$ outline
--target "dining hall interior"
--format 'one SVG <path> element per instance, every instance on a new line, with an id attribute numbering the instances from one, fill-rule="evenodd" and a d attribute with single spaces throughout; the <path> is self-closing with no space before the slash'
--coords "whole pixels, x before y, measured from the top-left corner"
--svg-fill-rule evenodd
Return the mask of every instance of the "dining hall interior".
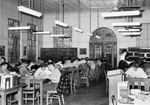
<path id="1" fill-rule="evenodd" d="M 0 103 L 3 105 L 147 105 L 150 101 L 150 38 L 149 34 L 150 22 L 149 16 L 150 16 L 150 0 L 0 0 Z"/>

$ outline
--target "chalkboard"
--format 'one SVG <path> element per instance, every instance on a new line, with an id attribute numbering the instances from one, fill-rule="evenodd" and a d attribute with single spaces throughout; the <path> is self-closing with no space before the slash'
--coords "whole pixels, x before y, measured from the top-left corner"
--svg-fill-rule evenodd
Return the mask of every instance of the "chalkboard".
<path id="1" fill-rule="evenodd" d="M 73 58 L 77 58 L 77 48 L 41 48 L 41 58 L 45 61 L 49 61 L 47 60 L 52 59 L 54 62 L 60 59 L 64 59 L 63 60 L 69 57 Z"/>

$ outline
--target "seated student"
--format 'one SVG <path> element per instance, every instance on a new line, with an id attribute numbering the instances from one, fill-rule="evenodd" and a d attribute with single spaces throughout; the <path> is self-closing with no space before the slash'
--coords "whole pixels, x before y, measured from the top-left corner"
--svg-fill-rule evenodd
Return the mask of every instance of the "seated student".
<path id="1" fill-rule="evenodd" d="M 28 65 L 28 64 L 27 60 L 24 60 L 20 66 L 19 70 L 21 75 L 30 75 L 30 73 L 27 67 Z"/>
<path id="2" fill-rule="evenodd" d="M 0 64 L 4 62 L 6 62 L 6 61 L 5 57 L 0 57 Z"/>
<path id="3" fill-rule="evenodd" d="M 58 70 L 52 62 L 51 62 L 49 63 L 48 64 L 48 68 L 51 72 L 50 77 L 51 82 L 54 83 L 58 83 L 60 79 L 61 74 L 59 70 L 59 68 Z"/>
<path id="4" fill-rule="evenodd" d="M 138 78 L 147 78 L 148 77 L 142 68 L 139 67 L 139 63 L 137 62 L 133 62 L 132 66 L 124 73 L 129 77 L 132 77 L 135 78 L 133 77 Z"/>
<path id="5" fill-rule="evenodd" d="M 39 57 L 38 56 L 36 63 L 35 61 L 35 65 L 39 65 L 45 62 Z"/>
<path id="6" fill-rule="evenodd" d="M 64 66 L 63 64 L 63 68 L 74 67 L 76 66 L 72 63 L 72 59 L 71 58 L 67 58 L 65 61 Z"/>
<path id="7" fill-rule="evenodd" d="M 2 64 L 1 62 L 0 69 L 0 73 L 2 73 L 9 74 L 10 72 L 8 69 L 9 64 L 7 62 L 3 62 Z"/>
<path id="8" fill-rule="evenodd" d="M 40 79 L 50 79 L 50 76 L 51 72 L 48 68 L 45 63 L 41 63 L 43 64 L 40 64 L 40 66 L 36 71 L 34 74 L 35 78 Z"/>

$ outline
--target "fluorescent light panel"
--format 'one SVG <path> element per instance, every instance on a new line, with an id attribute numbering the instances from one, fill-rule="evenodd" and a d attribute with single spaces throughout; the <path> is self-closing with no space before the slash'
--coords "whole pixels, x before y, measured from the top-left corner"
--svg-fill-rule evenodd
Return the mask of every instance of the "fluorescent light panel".
<path id="1" fill-rule="evenodd" d="M 22 6 L 18 6 L 18 10 L 22 12 L 26 13 L 33 16 L 40 17 L 42 16 L 42 13 L 36 11 L 26 7 Z"/>
<path id="2" fill-rule="evenodd" d="M 123 23 L 112 23 L 112 26 L 116 27 L 120 27 L 133 26 L 140 26 L 142 24 L 139 22 L 125 22 Z"/>
<path id="3" fill-rule="evenodd" d="M 50 35 L 52 33 L 49 31 L 44 31 L 42 32 L 34 32 L 31 34 L 46 34 Z"/>
<path id="4" fill-rule="evenodd" d="M 20 26 L 18 27 L 10 27 L 7 29 L 12 30 L 26 30 L 32 28 L 29 26 Z"/>
<path id="5" fill-rule="evenodd" d="M 56 35 L 52 34 L 54 35 L 50 35 L 50 37 L 65 37 L 65 34 L 60 34 Z"/>
<path id="6" fill-rule="evenodd" d="M 55 24 L 58 25 L 65 27 L 68 27 L 68 24 L 65 23 L 58 20 L 55 20 Z"/>
<path id="7" fill-rule="evenodd" d="M 95 37 L 99 39 L 102 37 L 96 35 Z"/>
<path id="8" fill-rule="evenodd" d="M 101 16 L 104 17 L 116 17 L 129 16 L 136 16 L 140 15 L 140 11 L 121 11 L 117 12 L 109 12 L 101 13 Z"/>
<path id="9" fill-rule="evenodd" d="M 80 29 L 76 27 L 73 29 L 78 32 L 83 33 L 83 30 Z"/>
<path id="10" fill-rule="evenodd" d="M 142 30 L 138 29 L 119 29 L 116 31 L 121 32 L 140 32 Z"/>
<path id="11" fill-rule="evenodd" d="M 140 36 L 142 35 L 124 35 L 124 37 L 135 37 Z"/>
<path id="12" fill-rule="evenodd" d="M 122 33 L 122 35 L 141 35 L 141 32 L 125 32 L 127 33 Z"/>
<path id="13" fill-rule="evenodd" d="M 87 33 L 87 35 L 92 36 L 94 35 L 91 33 Z"/>

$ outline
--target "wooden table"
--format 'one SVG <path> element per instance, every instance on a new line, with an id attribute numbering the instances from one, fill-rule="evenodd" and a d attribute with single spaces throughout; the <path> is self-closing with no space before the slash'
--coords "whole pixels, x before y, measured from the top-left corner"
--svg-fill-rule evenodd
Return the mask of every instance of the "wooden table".
<path id="1" fill-rule="evenodd" d="M 8 94 L 12 94 L 13 93 L 18 92 L 18 105 L 23 105 L 23 97 L 22 88 L 27 85 L 23 84 L 21 84 L 19 85 L 9 89 L 2 90 L 0 89 L 1 103 L 1 105 L 6 105 L 7 103 L 6 98 Z"/>
<path id="2" fill-rule="evenodd" d="M 35 84 L 36 84 L 40 85 L 40 105 L 43 105 L 43 89 L 44 79 L 36 79 L 34 80 Z"/>

